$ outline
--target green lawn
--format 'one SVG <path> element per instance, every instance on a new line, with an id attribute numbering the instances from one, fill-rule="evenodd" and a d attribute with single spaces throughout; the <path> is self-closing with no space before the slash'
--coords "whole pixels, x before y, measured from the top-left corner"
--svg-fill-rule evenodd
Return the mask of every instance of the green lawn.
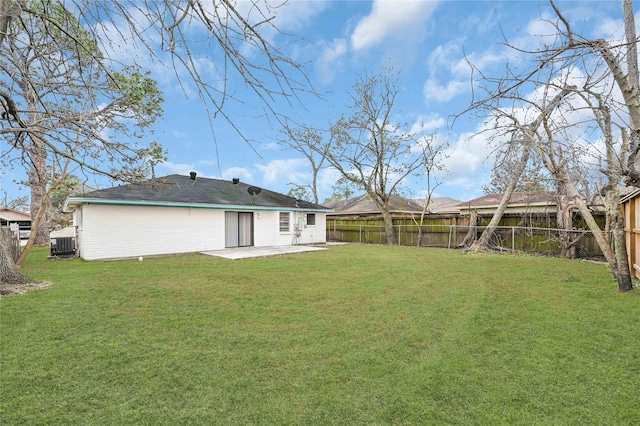
<path id="1" fill-rule="evenodd" d="M 640 291 L 620 294 L 604 265 L 559 259 L 525 256 L 471 255 L 452 250 L 358 245 L 331 247 L 328 251 L 233 261 L 198 255 L 116 262 L 48 261 L 44 250 L 36 251 L 22 269 L 30 277 L 53 282 L 53 287 L 0 300 L 0 425 L 253 424 L 312 424 L 627 425 L 640 423 Z"/>

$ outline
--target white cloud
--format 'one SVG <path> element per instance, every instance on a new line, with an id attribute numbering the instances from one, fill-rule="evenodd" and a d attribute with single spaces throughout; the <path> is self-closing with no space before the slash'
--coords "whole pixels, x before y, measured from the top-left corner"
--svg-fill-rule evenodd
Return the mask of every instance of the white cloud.
<path id="1" fill-rule="evenodd" d="M 200 174 L 198 169 L 196 165 L 192 163 L 173 163 L 168 161 L 160 164 L 156 166 L 156 175 L 160 176 L 163 175 L 177 174 L 184 175 L 188 175 L 191 171 L 195 171 Z"/>
<path id="2" fill-rule="evenodd" d="M 221 171 L 221 175 L 223 180 L 231 180 L 234 178 L 238 178 L 242 181 L 249 182 L 253 182 L 253 175 L 249 169 L 241 167 L 230 167 Z"/>
<path id="3" fill-rule="evenodd" d="M 614 19 L 609 17 L 605 17 L 598 25 L 596 28 L 597 33 L 602 37 L 607 39 L 612 38 L 622 39 L 624 36 L 624 24 L 622 20 Z"/>
<path id="4" fill-rule="evenodd" d="M 328 84 L 332 82 L 338 70 L 338 66 L 339 60 L 347 53 L 347 44 L 345 39 L 334 39 L 333 42 L 320 47 L 322 52 L 315 63 L 316 69 L 320 76 L 321 80 L 324 84 Z"/>
<path id="5" fill-rule="evenodd" d="M 342 176 L 340 172 L 336 169 L 332 167 L 328 167 L 320 171 L 318 177 L 318 191 L 328 191 L 330 195 L 337 180 Z"/>
<path id="6" fill-rule="evenodd" d="M 473 187 L 480 188 L 484 182 L 478 181 L 478 174 L 483 172 L 484 169 L 490 169 L 493 165 L 493 150 L 491 142 L 488 139 L 488 134 L 482 132 L 487 124 L 483 123 L 477 128 L 475 133 L 465 133 L 460 135 L 454 143 L 446 150 L 443 162 L 447 173 L 446 184 L 450 186 L 459 186 L 467 188 Z"/>
<path id="7" fill-rule="evenodd" d="M 409 0 L 400 2 L 384 0 L 374 0 L 371 13 L 359 21 L 351 37 L 351 45 L 354 50 L 366 49 L 376 45 L 389 38 L 400 40 L 408 40 L 415 39 L 417 34 L 421 34 L 424 30 L 425 23 L 437 6 L 438 1 L 427 1 Z"/>
<path id="8" fill-rule="evenodd" d="M 255 164 L 255 166 L 263 175 L 263 182 L 270 184 L 276 184 L 285 185 L 292 182 L 298 184 L 305 183 L 309 180 L 307 171 L 309 167 L 307 159 L 301 158 L 290 158 L 286 159 L 279 159 L 273 160 L 265 165 L 259 164 Z"/>
<path id="9" fill-rule="evenodd" d="M 480 52 L 474 52 L 467 55 L 466 58 L 461 57 L 451 64 L 450 71 L 457 76 L 470 76 L 472 71 L 472 66 L 482 71 L 486 71 L 490 66 L 498 64 L 499 65 L 503 65 L 507 57 L 504 51 L 501 53 L 495 53 L 491 47 L 491 50 Z"/>
<path id="10" fill-rule="evenodd" d="M 160 176 L 173 174 L 188 175 L 191 171 L 195 171 L 198 176 L 219 179 L 221 178 L 220 173 L 213 172 L 217 167 L 216 162 L 209 160 L 201 160 L 191 163 L 174 163 L 169 161 L 158 164 L 155 168 L 156 176 Z"/>
<path id="11" fill-rule="evenodd" d="M 442 117 L 436 114 L 433 114 L 428 116 L 420 115 L 415 121 L 410 131 L 410 133 L 416 134 L 424 132 L 427 132 L 438 129 L 446 125 L 446 120 Z"/>
<path id="12" fill-rule="evenodd" d="M 277 142 L 271 142 L 269 143 L 265 143 L 261 144 L 261 149 L 268 151 L 278 151 L 282 150 L 282 145 Z"/>
<path id="13" fill-rule="evenodd" d="M 446 85 L 441 85 L 433 78 L 429 78 L 425 83 L 423 89 L 424 96 L 427 101 L 446 102 L 467 91 L 470 87 L 469 82 L 463 81 L 457 81 L 453 80 L 448 82 Z"/>
<path id="14" fill-rule="evenodd" d="M 462 54 L 461 45 L 460 41 L 456 40 L 442 45 L 437 46 L 430 54 L 428 58 L 428 64 L 431 66 L 444 65 L 448 66 L 452 63 Z"/>
<path id="15" fill-rule="evenodd" d="M 269 5 L 272 4 L 278 6 L 272 9 L 276 14 L 277 12 L 274 25 L 281 31 L 301 31 L 308 27 L 312 22 L 314 18 L 326 9 L 329 5 L 329 1 L 323 1 L 316 0 L 312 1 L 290 1 L 283 5 L 279 2 L 265 2 Z M 248 1 L 245 3 L 252 3 Z"/>

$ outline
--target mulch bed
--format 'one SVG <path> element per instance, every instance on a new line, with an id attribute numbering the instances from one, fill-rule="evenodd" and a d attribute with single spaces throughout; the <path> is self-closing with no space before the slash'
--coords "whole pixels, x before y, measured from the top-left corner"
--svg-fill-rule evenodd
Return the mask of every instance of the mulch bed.
<path id="1" fill-rule="evenodd" d="M 16 295 L 22 295 L 34 290 L 47 288 L 53 285 L 49 282 L 39 282 L 23 284 L 9 284 L 0 282 L 0 297 L 4 297 Z"/>

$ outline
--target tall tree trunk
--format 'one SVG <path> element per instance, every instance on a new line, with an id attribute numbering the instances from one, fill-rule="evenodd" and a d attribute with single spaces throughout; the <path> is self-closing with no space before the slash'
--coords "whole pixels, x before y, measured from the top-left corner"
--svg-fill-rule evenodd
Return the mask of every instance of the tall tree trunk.
<path id="1" fill-rule="evenodd" d="M 28 157 L 30 162 L 29 179 L 29 184 L 31 191 L 31 204 L 32 228 L 31 232 L 36 234 L 35 245 L 48 245 L 50 241 L 49 232 L 50 225 L 47 211 L 47 206 L 43 204 L 43 198 L 46 192 L 48 180 L 46 163 L 47 155 L 44 139 L 44 134 L 40 132 L 30 132 L 30 144 L 28 148 Z M 28 122 L 33 126 L 37 125 L 40 117 L 38 112 L 39 104 L 39 98 L 38 94 L 32 86 L 27 82 L 23 82 L 22 89 L 25 94 L 28 111 Z M 39 215 L 40 219 L 34 226 L 35 218 Z M 39 212 L 42 207 L 44 212 Z"/>
<path id="2" fill-rule="evenodd" d="M 392 217 L 389 211 L 388 205 L 384 205 L 381 209 L 383 219 L 384 223 L 385 236 L 387 245 L 397 245 L 397 239 L 394 226 Z"/>
<path id="3" fill-rule="evenodd" d="M 618 291 L 625 292 L 632 290 L 633 286 L 630 269 L 624 229 L 624 219 L 620 207 L 618 190 L 617 186 L 608 190 L 605 199 L 605 203 L 608 215 L 611 217 L 611 231 L 613 235 L 613 241 L 616 265 L 616 269 L 614 274 L 618 282 Z"/>
<path id="4" fill-rule="evenodd" d="M 487 246 L 497 227 L 516 187 L 517 183 L 525 169 L 529 160 L 530 154 L 535 138 L 534 134 L 542 122 L 547 116 L 575 87 L 573 86 L 567 86 L 562 89 L 541 111 L 537 118 L 528 125 L 522 127 L 523 137 L 525 139 L 520 142 L 512 141 L 512 143 L 521 143 L 523 152 L 516 168 L 513 172 L 499 206 L 488 225 L 479 239 L 470 246 L 470 250 L 474 251 L 489 247 Z"/>
<path id="5" fill-rule="evenodd" d="M 49 216 L 47 210 L 47 202 L 46 191 L 47 183 L 46 160 L 46 152 L 40 138 L 34 134 L 31 139 L 30 155 L 31 165 L 29 173 L 29 183 L 31 190 L 31 204 L 30 208 L 32 217 L 32 232 L 35 236 L 34 244 L 41 246 L 49 245 L 50 241 L 49 232 Z"/>
<path id="6" fill-rule="evenodd" d="M 486 228 L 483 232 L 480 238 L 472 243 L 469 249 L 471 251 L 480 251 L 480 250 L 489 248 L 489 242 L 494 234 L 496 229 L 500 222 L 503 215 L 507 208 L 518 181 L 524 171 L 529 160 L 530 152 L 530 148 L 529 144 L 523 144 L 523 152 L 516 169 L 511 176 L 505 192 L 497 209 Z"/>
<path id="7" fill-rule="evenodd" d="M 469 247 L 476 239 L 476 228 L 478 221 L 478 215 L 476 211 L 472 211 L 470 214 L 467 234 L 466 235 L 459 247 Z"/>
<path id="8" fill-rule="evenodd" d="M 601 250 L 614 277 L 617 280 L 619 291 L 628 291 L 632 289 L 627 257 L 626 256 L 626 244 L 624 241 L 624 232 L 623 225 L 619 212 L 616 221 L 619 225 L 614 225 L 612 220 L 612 225 L 621 228 L 622 236 L 622 241 L 619 253 L 614 252 L 604 234 L 596 222 L 586 204 L 579 194 L 573 183 L 569 181 L 565 174 L 561 172 L 557 175 L 566 187 L 569 196 L 573 198 L 582 216 L 595 238 L 598 245 Z M 620 264 L 621 256 L 625 257 Z"/>
<path id="9" fill-rule="evenodd" d="M 557 182 L 557 187 L 556 191 L 557 195 L 556 220 L 557 227 L 559 234 L 561 252 L 560 256 L 564 258 L 573 259 L 577 258 L 576 251 L 576 246 L 583 238 L 585 234 L 576 235 L 569 232 L 573 229 L 572 210 L 577 207 L 573 203 L 569 202 L 564 185 L 560 182 Z"/>
<path id="10" fill-rule="evenodd" d="M 623 0 L 623 16 L 625 31 L 625 37 L 627 41 L 627 53 L 626 57 L 627 61 L 627 78 L 630 85 L 638 91 L 640 82 L 640 77 L 638 69 L 638 58 L 635 20 L 633 10 L 632 0 Z"/>
<path id="11" fill-rule="evenodd" d="M 417 247 L 421 247 L 421 243 L 424 219 L 429 206 L 431 201 L 431 190 L 428 190 L 428 195 L 422 210 L 421 213 L 418 228 Z"/>
<path id="12" fill-rule="evenodd" d="M 604 173 L 607 177 L 608 181 L 605 187 L 605 206 L 613 238 L 615 257 L 615 266 L 614 275 L 618 282 L 618 291 L 625 292 L 632 290 L 633 286 L 629 264 L 625 233 L 624 232 L 624 220 L 621 209 L 620 202 L 619 184 L 622 178 L 622 170 L 614 146 L 614 140 L 612 130 L 612 123 L 610 111 L 606 106 L 602 106 L 599 110 L 601 119 L 601 127 L 605 136 L 605 140 L 607 167 Z M 622 143 L 622 157 L 627 154 L 629 147 L 629 139 L 625 129 L 621 129 Z"/>
<path id="13" fill-rule="evenodd" d="M 572 227 L 571 212 L 571 207 L 565 195 L 558 190 L 556 209 L 556 222 L 560 240 L 561 250 L 560 257 L 572 259 L 575 258 L 575 252 L 572 248 L 570 235 L 568 231 Z"/>
<path id="14" fill-rule="evenodd" d="M 628 152 L 627 165 L 627 172 L 628 180 L 636 186 L 640 186 L 640 173 L 637 169 L 638 167 L 637 160 L 640 148 L 640 98 L 640 74 L 638 68 L 638 63 L 637 42 L 635 21 L 632 2 L 631 0 L 623 0 L 623 18 L 625 30 L 625 36 L 627 43 L 626 49 L 627 71 L 626 79 L 628 86 L 626 89 L 629 95 L 625 97 L 626 102 L 630 115 L 633 131 L 631 132 L 630 139 L 631 144 Z M 620 82 L 623 76 L 618 73 L 616 80 L 621 90 L 624 92 L 626 88 Z M 609 64 L 615 76 L 615 71 L 613 66 Z"/>
<path id="15" fill-rule="evenodd" d="M 10 252 L 9 246 L 3 235 L 0 232 L 0 282 L 10 284 L 25 284 L 31 281 L 19 273 L 18 267 L 15 264 Z"/>

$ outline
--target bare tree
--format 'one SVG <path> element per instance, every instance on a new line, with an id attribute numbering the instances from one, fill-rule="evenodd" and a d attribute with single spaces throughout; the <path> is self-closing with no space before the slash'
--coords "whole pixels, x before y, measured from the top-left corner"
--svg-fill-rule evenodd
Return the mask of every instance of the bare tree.
<path id="1" fill-rule="evenodd" d="M 511 199 L 513 193 L 521 176 L 529 163 L 530 154 L 535 142 L 535 134 L 542 121 L 543 121 L 575 87 L 563 88 L 546 106 L 544 100 L 539 108 L 539 115 L 528 124 L 521 123 L 517 115 L 496 107 L 496 110 L 501 118 L 506 118 L 511 128 L 511 142 L 509 145 L 509 151 L 519 151 L 519 159 L 515 162 L 515 166 L 511 172 L 504 194 L 498 207 L 492 218 L 479 239 L 474 241 L 468 250 L 477 251 L 488 248 L 489 243 Z M 532 101 L 531 106 L 537 106 Z"/>
<path id="2" fill-rule="evenodd" d="M 7 30 L 4 44 L 0 46 L 0 66 L 7 76 L 0 79 L 0 88 L 11 95 L 18 105 L 25 105 L 25 110 L 16 110 L 27 131 L 24 138 L 15 138 L 15 153 L 29 171 L 28 183 L 31 189 L 32 234 L 16 263 L 18 267 L 28 254 L 33 244 L 48 245 L 50 227 L 48 210 L 50 197 L 60 183 L 66 180 L 71 167 L 125 181 L 135 181 L 146 175 L 149 150 L 135 140 L 143 136 L 144 129 L 152 124 L 161 112 L 162 95 L 154 81 L 132 67 L 103 74 L 101 65 L 94 59 L 101 56 L 95 42 L 91 45 L 90 35 L 82 29 L 74 16 L 61 5 L 49 8 L 48 23 L 57 23 L 58 33 L 52 33 L 37 15 L 27 13 L 11 23 Z M 29 3 L 31 8 L 44 9 L 43 1 L 38 0 Z M 10 119 L 0 123 L 3 129 L 10 129 L 13 123 Z M 93 48 L 90 52 L 77 48 L 80 39 L 85 49 Z"/>
<path id="3" fill-rule="evenodd" d="M 324 167 L 327 153 L 328 145 L 322 143 L 323 132 L 317 129 L 304 125 L 297 127 L 292 127 L 287 119 L 285 121 L 282 132 L 287 137 L 280 140 L 281 144 L 301 154 L 308 160 L 311 167 L 311 183 L 307 184 L 295 183 L 291 183 L 293 186 L 291 194 L 305 194 L 308 189 L 311 193 L 312 201 L 318 205 L 319 200 L 318 195 L 318 177 L 320 172 Z"/>
<path id="4" fill-rule="evenodd" d="M 422 149 L 422 159 L 421 163 L 424 175 L 423 181 L 426 185 L 426 192 L 423 207 L 418 224 L 417 248 L 421 245 L 424 220 L 426 215 L 429 210 L 434 191 L 439 187 L 442 182 L 438 177 L 445 172 L 444 160 L 446 156 L 445 151 L 448 147 L 448 142 L 440 143 L 436 135 L 432 135 L 420 139 L 419 143 Z"/>
<path id="5" fill-rule="evenodd" d="M 608 260 L 611 268 L 618 281 L 620 291 L 628 291 L 633 288 L 630 271 L 624 226 L 624 221 L 620 205 L 620 183 L 623 177 L 623 170 L 620 158 L 625 158 L 629 149 L 629 138 L 625 127 L 620 127 L 621 143 L 616 143 L 613 132 L 613 120 L 611 116 L 611 108 L 604 100 L 601 94 L 585 88 L 582 93 L 582 97 L 593 113 L 596 122 L 602 133 L 605 147 L 604 166 L 601 172 L 607 179 L 601 191 L 604 201 L 607 217 L 613 239 L 615 260 Z"/>
<path id="6" fill-rule="evenodd" d="M 567 78 L 574 70 L 582 76 L 577 93 L 585 93 L 590 90 L 601 94 L 603 99 L 599 106 L 608 105 L 612 113 L 621 118 L 628 117 L 628 124 L 634 136 L 640 133 L 640 100 L 638 96 L 637 76 L 632 78 L 635 66 L 629 66 L 629 73 L 625 74 L 623 64 L 624 51 L 634 50 L 637 43 L 634 30 L 627 28 L 627 41 L 616 44 L 603 39 L 588 39 L 574 33 L 569 22 L 562 14 L 553 1 L 549 2 L 557 18 L 550 22 L 556 30 L 556 39 L 536 50 L 524 50 L 506 42 L 507 46 L 533 58 L 533 68 L 521 73 L 508 70 L 504 77 L 493 79 L 483 78 L 489 83 L 486 95 L 479 103 L 489 102 L 499 106 L 500 100 L 525 99 L 517 93 L 525 87 L 533 85 L 539 87 L 554 86 L 560 91 L 567 83 Z M 631 290 L 631 281 L 621 260 L 625 243 L 617 243 L 619 252 L 614 253 L 606 237 L 591 214 L 585 195 L 580 192 L 570 169 L 569 161 L 580 147 L 576 143 L 581 139 L 567 130 L 577 125 L 588 126 L 587 122 L 570 124 L 569 119 L 577 104 L 572 104 L 553 116 L 543 115 L 539 131 L 532 134 L 533 147 L 554 179 L 565 189 L 569 200 L 573 202 L 595 237 L 618 283 L 619 291 Z M 607 143 L 611 149 L 606 155 L 605 165 L 610 189 L 617 176 L 626 176 L 628 181 L 640 185 L 640 175 L 636 159 L 640 148 L 637 144 L 626 150 L 623 144 Z M 615 190 L 608 192 L 610 209 L 619 208 L 619 196 Z M 606 109 L 590 109 L 595 117 L 589 120 L 600 120 Z M 622 106 L 615 102 L 613 88 L 618 88 L 623 100 Z M 630 12 L 630 2 L 625 1 L 625 16 Z M 602 138 L 607 139 L 607 132 L 601 127 Z M 632 19 L 625 19 L 626 28 L 632 24 Z"/>
<path id="7" fill-rule="evenodd" d="M 27 196 L 21 196 L 4 203 L 6 207 L 16 210 L 24 211 L 28 208 L 29 202 L 29 197 Z"/>
<path id="8" fill-rule="evenodd" d="M 397 78 L 388 68 L 377 74 L 371 74 L 359 77 L 354 85 L 352 112 L 350 116 L 343 116 L 331 127 L 331 139 L 326 146 L 327 158 L 328 162 L 339 171 L 345 179 L 366 192 L 380 210 L 383 218 L 387 244 L 392 245 L 397 242 L 389 207 L 390 196 L 398 191 L 404 179 L 411 174 L 415 174 L 422 165 L 421 151 L 415 134 L 404 130 L 408 125 L 393 122 L 392 112 L 399 90 L 397 86 Z"/>
<path id="9" fill-rule="evenodd" d="M 323 200 L 326 202 L 334 201 L 347 200 L 357 193 L 358 188 L 356 188 L 352 182 L 348 180 L 343 176 L 340 176 L 332 186 L 333 191 L 331 195 Z"/>
<path id="10" fill-rule="evenodd" d="M 618 89 L 623 99 L 623 107 L 628 117 L 628 124 L 634 141 L 640 137 L 640 89 L 638 83 L 637 50 L 637 40 L 631 0 L 623 0 L 622 4 L 626 41 L 616 44 L 604 39 L 589 39 L 574 33 L 569 21 L 561 12 L 554 2 L 550 0 L 550 4 L 558 19 L 551 23 L 557 31 L 557 37 L 555 43 L 547 45 L 536 51 L 525 51 L 510 45 L 521 52 L 535 57 L 536 67 L 528 73 L 516 75 L 510 82 L 503 81 L 499 93 L 504 93 L 533 80 L 535 76 L 547 69 L 564 70 L 574 67 L 582 68 L 589 67 L 594 69 L 584 69 L 593 81 L 610 78 Z M 623 172 L 629 183 L 640 187 L 640 144 L 634 144 L 630 150 L 627 159 Z M 607 69 L 606 74 L 602 71 L 598 60 L 602 61 Z M 625 73 L 625 58 L 626 57 L 627 72 Z"/>
<path id="11" fill-rule="evenodd" d="M 70 0 L 62 4 L 54 1 L 0 0 L 0 46 L 4 49 L 19 49 L 23 53 L 29 49 L 29 44 L 18 44 L 28 38 L 29 33 L 16 34 L 23 22 L 34 19 L 42 33 L 50 36 L 52 48 L 65 52 L 72 50 L 92 64 L 88 70 L 95 75 L 102 75 L 105 82 L 126 90 L 143 81 L 150 82 L 144 77 L 135 81 L 123 77 L 133 64 L 120 63 L 102 52 L 116 50 L 119 45 L 127 45 L 173 68 L 181 84 L 194 84 L 204 109 L 210 113 L 212 119 L 219 117 L 227 121 L 242 135 L 227 111 L 229 103 L 245 101 L 234 97 L 228 83 L 232 80 L 241 81 L 252 90 L 267 114 L 280 120 L 281 116 L 275 105 L 282 100 L 293 104 L 302 91 L 313 91 L 301 66 L 272 44 L 270 34 L 279 33 L 274 20 L 279 4 L 273 7 L 267 2 L 238 3 L 230 0 L 176 2 L 172 0 L 126 0 L 100 1 Z M 75 173 L 101 173 L 118 181 L 142 172 L 138 151 L 129 145 L 111 146 L 122 161 L 105 168 L 97 158 L 107 142 L 95 128 L 90 133 L 77 123 L 67 124 L 72 127 L 67 136 L 69 149 L 57 149 L 46 129 L 40 126 L 40 118 L 27 114 L 31 111 L 22 107 L 14 86 L 0 87 L 1 135 L 9 140 L 18 157 L 26 158 L 30 148 L 35 160 L 40 160 L 38 149 L 43 145 L 58 154 L 62 160 L 57 166 L 56 173 L 47 172 L 57 176 L 69 159 Z M 201 75 L 194 46 L 209 42 L 208 54 L 218 54 L 222 59 L 217 78 Z M 76 103 L 96 113 L 96 81 L 85 81 L 82 89 L 78 89 Z M 73 16 L 78 25 L 73 28 L 61 24 L 60 13 Z M 15 265 L 9 264 L 6 256 L 1 256 L 2 268 L 16 272 Z M 94 124 L 104 125 L 104 119 L 94 115 Z M 41 104 L 37 106 L 39 114 L 50 111 Z M 56 88 L 57 80 L 52 80 L 50 87 L 45 86 L 44 90 Z M 2 279 L 13 279 L 14 273 L 3 274 Z M 34 168 L 42 170 L 41 164 L 33 160 Z M 130 101 L 140 94 L 132 90 Z M 48 158 L 46 162 L 50 165 L 55 160 Z M 98 46 L 107 47 L 101 51 Z"/>

